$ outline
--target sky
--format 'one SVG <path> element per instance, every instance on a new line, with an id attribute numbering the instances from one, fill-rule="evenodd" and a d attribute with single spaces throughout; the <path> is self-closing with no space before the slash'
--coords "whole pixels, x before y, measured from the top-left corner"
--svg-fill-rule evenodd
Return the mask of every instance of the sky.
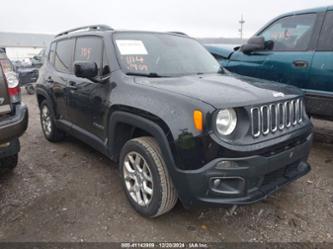
<path id="1" fill-rule="evenodd" d="M 239 37 L 239 21 L 243 13 L 245 21 L 244 30 L 244 37 L 249 37 L 272 18 L 287 12 L 315 7 L 333 5 L 333 0 L 189 0 L 185 1 L 177 0 L 103 0 L 9 0 L 1 2 L 1 13 L 0 32 L 15 32 L 55 34 L 71 28 L 92 24 L 106 24 L 116 29 L 167 31 L 181 31 L 195 37 Z"/>

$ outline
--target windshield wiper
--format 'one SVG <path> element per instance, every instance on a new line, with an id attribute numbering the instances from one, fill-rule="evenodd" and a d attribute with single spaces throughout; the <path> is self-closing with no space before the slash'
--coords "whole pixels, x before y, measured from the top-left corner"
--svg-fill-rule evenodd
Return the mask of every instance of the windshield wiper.
<path id="1" fill-rule="evenodd" d="M 133 76 L 140 76 L 147 77 L 156 78 L 169 77 L 167 76 L 163 76 L 153 72 L 149 73 L 143 73 L 131 72 L 127 72 L 126 75 Z"/>

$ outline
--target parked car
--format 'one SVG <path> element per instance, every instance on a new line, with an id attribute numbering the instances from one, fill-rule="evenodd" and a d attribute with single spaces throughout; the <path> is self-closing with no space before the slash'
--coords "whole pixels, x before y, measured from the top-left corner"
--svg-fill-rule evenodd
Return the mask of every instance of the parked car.
<path id="1" fill-rule="evenodd" d="M 39 69 L 34 67 L 21 67 L 16 69 L 16 72 L 18 76 L 20 86 L 25 88 L 27 93 L 31 95 L 35 93 L 34 84 L 37 81 L 39 73 Z"/>
<path id="2" fill-rule="evenodd" d="M 246 204 L 261 200 L 284 185 L 308 173 L 311 168 L 307 161 L 312 139 L 312 125 L 304 110 L 302 92 L 294 87 L 227 73 L 199 42 L 181 33 L 168 33 L 129 31 L 117 31 L 105 26 L 90 26 L 67 31 L 57 35 L 47 52 L 47 59 L 41 69 L 36 88 L 36 93 L 40 111 L 41 125 L 46 139 L 52 142 L 59 142 L 68 134 L 75 136 L 118 163 L 126 196 L 136 211 L 145 216 L 155 217 L 171 210 L 179 199 L 186 208 L 196 205 Z"/>
<path id="3" fill-rule="evenodd" d="M 332 58 L 333 54 L 333 6 L 327 7 L 300 11 L 284 14 L 274 19 L 257 32 L 253 38 L 249 39 L 247 43 L 233 50 L 223 46 L 207 45 L 208 49 L 223 66 L 232 72 L 253 77 L 261 78 L 296 86 L 304 90 L 306 98 L 306 107 L 309 114 L 324 119 L 333 120 L 333 62 Z"/>
<path id="4" fill-rule="evenodd" d="M 0 170 L 1 174 L 15 168 L 18 160 L 18 154 L 20 149 L 19 138 L 27 128 L 28 122 L 28 110 L 26 106 L 21 103 L 20 93 L 20 89 L 18 81 L 12 65 L 3 49 L 0 49 Z"/>
<path id="5" fill-rule="evenodd" d="M 17 74 L 18 79 L 19 81 L 20 87 L 24 87 L 26 89 L 27 93 L 31 95 L 34 94 L 35 90 L 34 88 L 34 84 L 37 80 L 38 78 L 40 65 L 36 66 L 35 64 L 28 65 L 24 63 L 21 62 L 23 61 L 12 61 L 13 67 L 14 65 L 14 70 Z"/>
<path id="6" fill-rule="evenodd" d="M 39 53 L 31 58 L 32 66 L 38 69 L 43 65 L 45 53 L 45 49 L 42 49 Z"/>

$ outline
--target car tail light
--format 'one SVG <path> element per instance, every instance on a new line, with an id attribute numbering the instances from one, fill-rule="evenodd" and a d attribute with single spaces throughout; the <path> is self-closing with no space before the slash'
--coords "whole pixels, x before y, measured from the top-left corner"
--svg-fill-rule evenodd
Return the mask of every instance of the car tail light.
<path id="1" fill-rule="evenodd" d="M 8 92 L 12 103 L 17 103 L 21 102 L 21 92 L 18 79 L 16 74 L 13 70 L 13 68 L 9 60 L 5 59 L 4 60 L 0 60 L 0 63 L 3 70 L 4 74 L 8 87 Z"/>
<path id="2" fill-rule="evenodd" d="M 6 80 L 7 80 L 9 96 L 10 96 L 12 104 L 13 103 L 17 103 L 21 101 L 21 91 L 19 86 L 19 82 L 15 73 L 13 72 L 7 72 L 9 73 L 5 73 Z"/>

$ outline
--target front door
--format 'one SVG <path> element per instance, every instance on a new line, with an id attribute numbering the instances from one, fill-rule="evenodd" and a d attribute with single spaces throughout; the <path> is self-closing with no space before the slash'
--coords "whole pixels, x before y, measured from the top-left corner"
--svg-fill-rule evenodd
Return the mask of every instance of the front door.
<path id="1" fill-rule="evenodd" d="M 314 53 L 313 49 L 311 45 L 314 39 L 313 35 L 315 27 L 317 16 L 316 14 L 304 14 L 300 15 L 287 16 L 278 20 L 269 26 L 262 32 L 257 34 L 264 37 L 266 41 L 272 41 L 273 46 L 270 51 L 262 52 L 267 55 L 262 67 L 259 77 L 265 79 L 288 84 L 303 88 L 303 84 L 308 80 L 309 75 L 309 71 Z"/>
<path id="2" fill-rule="evenodd" d="M 96 93 L 103 92 L 107 92 L 106 86 L 101 83 L 96 83 L 88 79 L 73 76 L 73 78 L 67 84 L 68 94 L 67 108 L 73 128 L 90 136 L 92 135 L 96 135 L 94 131 L 96 129 L 103 130 L 104 128 L 102 125 L 93 120 L 93 114 L 97 111 L 102 109 L 102 98 L 96 97 Z M 94 62 L 97 64 L 100 76 L 102 74 L 103 48 L 103 42 L 102 38 L 95 36 L 84 36 L 77 38 L 76 43 L 74 59 L 74 63 L 77 61 L 83 62 L 85 61 Z"/>

